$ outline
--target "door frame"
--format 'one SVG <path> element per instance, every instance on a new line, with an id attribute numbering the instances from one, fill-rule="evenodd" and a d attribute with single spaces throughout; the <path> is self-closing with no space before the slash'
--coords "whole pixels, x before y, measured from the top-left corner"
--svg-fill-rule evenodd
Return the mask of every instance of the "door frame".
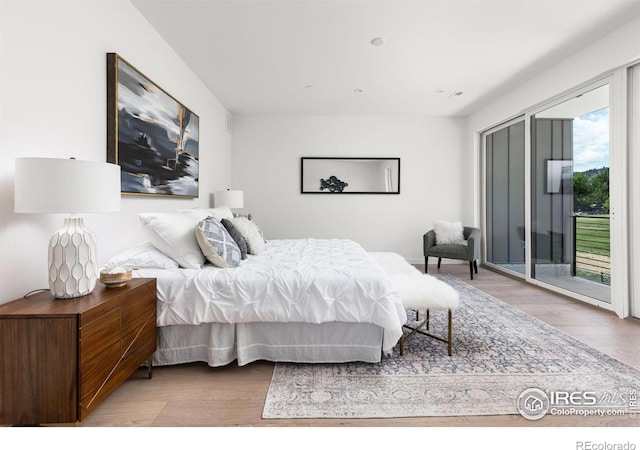
<path id="1" fill-rule="evenodd" d="M 629 258 L 629 274 L 636 274 L 630 287 L 630 315 L 640 319 L 640 274 L 640 262 L 634 261 L 640 254 L 640 180 L 629 175 L 629 189 L 630 195 L 629 202 L 630 236 L 629 247 L 636 258 Z M 640 60 L 629 66 L 627 71 L 628 107 L 628 155 L 630 160 L 628 165 L 630 173 L 640 174 Z"/>

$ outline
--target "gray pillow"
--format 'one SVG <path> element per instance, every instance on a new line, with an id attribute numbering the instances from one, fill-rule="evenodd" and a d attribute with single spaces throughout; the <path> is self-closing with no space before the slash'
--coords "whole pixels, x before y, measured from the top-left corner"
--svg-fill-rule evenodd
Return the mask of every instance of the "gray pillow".
<path id="1" fill-rule="evenodd" d="M 207 260 L 216 266 L 222 268 L 239 266 L 241 259 L 241 252 L 235 241 L 223 225 L 215 218 L 210 216 L 198 223 L 195 233 L 197 241 L 203 253 Z"/>
<path id="2" fill-rule="evenodd" d="M 224 218 L 221 221 L 222 224 L 229 233 L 236 243 L 240 251 L 241 255 L 241 259 L 243 260 L 247 258 L 247 245 L 246 241 L 240 232 L 236 228 L 231 220 Z"/>

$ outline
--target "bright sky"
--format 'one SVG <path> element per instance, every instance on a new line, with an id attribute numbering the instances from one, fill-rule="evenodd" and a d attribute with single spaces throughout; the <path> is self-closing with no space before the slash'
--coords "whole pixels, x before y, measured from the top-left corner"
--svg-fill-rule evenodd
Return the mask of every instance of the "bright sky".
<path id="1" fill-rule="evenodd" d="M 573 124 L 574 156 L 574 172 L 581 172 L 595 168 L 609 167 L 609 108 L 604 108 L 575 118 Z"/>

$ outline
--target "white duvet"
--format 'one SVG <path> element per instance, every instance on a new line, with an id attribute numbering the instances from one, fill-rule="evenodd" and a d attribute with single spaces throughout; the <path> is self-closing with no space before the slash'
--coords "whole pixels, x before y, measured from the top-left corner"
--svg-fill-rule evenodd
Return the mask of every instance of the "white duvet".
<path id="1" fill-rule="evenodd" d="M 406 312 L 399 299 L 399 294 L 386 273 L 360 245 L 350 240 L 336 239 L 297 239 L 293 240 L 270 240 L 260 255 L 251 255 L 237 267 L 223 269 L 207 266 L 201 269 L 139 269 L 134 271 L 134 277 L 157 277 L 158 299 L 158 326 L 209 323 L 290 322 L 320 323 L 337 321 L 373 323 L 383 328 L 383 352 L 388 355 L 402 334 L 402 326 L 406 320 Z"/>

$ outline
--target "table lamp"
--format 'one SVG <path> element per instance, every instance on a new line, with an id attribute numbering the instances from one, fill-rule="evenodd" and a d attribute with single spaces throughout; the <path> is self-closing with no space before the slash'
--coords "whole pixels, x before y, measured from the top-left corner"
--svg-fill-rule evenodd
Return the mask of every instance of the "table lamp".
<path id="1" fill-rule="evenodd" d="M 15 166 L 15 213 L 67 213 L 71 215 L 64 220 L 64 226 L 53 234 L 50 240 L 48 254 L 48 264 L 49 286 L 52 294 L 57 298 L 64 299 L 80 297 L 92 293 L 98 279 L 99 271 L 96 254 L 96 240 L 94 234 L 85 227 L 79 213 L 89 213 L 117 211 L 120 207 L 120 166 L 108 163 L 70 159 L 42 158 L 17 158 Z"/>
<path id="2" fill-rule="evenodd" d="M 226 191 L 218 191 L 214 192 L 214 207 L 227 206 L 231 209 L 239 209 L 244 207 L 244 200 L 243 191 L 239 190 L 231 190 L 227 189 Z"/>

